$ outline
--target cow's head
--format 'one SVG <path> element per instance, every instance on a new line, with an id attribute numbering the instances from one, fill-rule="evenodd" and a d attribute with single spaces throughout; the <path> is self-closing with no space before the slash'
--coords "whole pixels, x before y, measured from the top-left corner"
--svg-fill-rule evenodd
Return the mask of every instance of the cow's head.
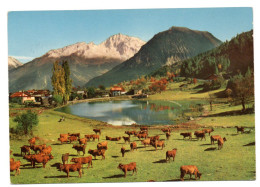
<path id="1" fill-rule="evenodd" d="M 120 169 L 122 169 L 123 165 L 123 164 L 120 163 L 117 168 Z"/>
<path id="2" fill-rule="evenodd" d="M 198 176 L 200 180 L 201 177 L 202 175 L 203 174 L 198 172 L 197 176 Z"/>
<path id="3" fill-rule="evenodd" d="M 227 140 L 224 136 L 223 141 L 227 141 Z"/>

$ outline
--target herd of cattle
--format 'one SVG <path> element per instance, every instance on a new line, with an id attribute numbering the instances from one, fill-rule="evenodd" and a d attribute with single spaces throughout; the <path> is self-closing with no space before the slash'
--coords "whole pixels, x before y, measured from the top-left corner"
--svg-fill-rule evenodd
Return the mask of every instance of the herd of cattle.
<path id="1" fill-rule="evenodd" d="M 87 142 L 91 140 L 94 141 L 97 139 L 99 141 L 101 134 L 101 129 L 92 129 L 96 134 L 84 135 L 84 138 L 80 138 L 80 133 L 76 133 L 60 134 L 58 140 L 61 144 L 66 143 L 71 143 L 76 141 L 80 144 L 75 144 L 71 147 L 76 150 L 79 156 L 82 151 L 83 157 L 73 158 L 69 161 L 74 163 L 72 164 L 68 163 L 70 154 L 68 153 L 61 155 L 61 159 L 62 163 L 59 164 L 58 169 L 66 173 L 69 178 L 69 172 L 78 172 L 80 177 L 82 176 L 82 172 L 83 164 L 88 164 L 88 168 L 93 167 L 92 162 L 92 155 L 96 160 L 96 157 L 101 156 L 101 160 L 105 159 L 105 154 L 108 149 L 108 141 L 120 141 L 122 137 L 110 137 L 106 136 L 106 141 L 101 142 L 97 144 L 97 149 L 89 149 L 88 152 L 91 155 L 84 158 Z M 23 145 L 21 148 L 21 156 L 30 163 L 33 168 L 35 168 L 36 163 L 41 163 L 44 169 L 49 160 L 54 158 L 51 153 L 52 147 L 45 144 L 41 145 L 36 145 L 36 140 L 40 139 L 38 137 L 34 137 L 28 140 L 30 145 Z M 130 152 L 138 149 L 136 141 L 130 142 L 130 141 L 131 135 L 137 137 L 145 147 L 149 145 L 153 146 L 156 151 L 159 146 L 162 150 L 165 146 L 165 141 L 160 139 L 160 135 L 152 136 L 148 136 L 148 127 L 140 127 L 140 131 L 125 131 L 126 136 L 122 136 L 125 142 L 129 142 L 130 144 Z M 206 135 L 208 132 L 212 145 L 216 140 L 218 144 L 218 149 L 222 149 L 224 142 L 227 140 L 218 135 L 209 135 L 215 130 L 213 129 L 204 129 L 200 131 L 195 131 L 194 134 L 197 139 L 206 139 Z M 185 174 L 190 174 L 190 178 L 195 174 L 195 179 L 200 178 L 201 174 L 196 166 L 192 165 L 185 165 L 180 167 L 180 178 L 183 182 Z M 119 163 L 118 168 L 124 172 L 124 177 L 126 177 L 127 171 L 132 171 L 137 173 L 137 169 L 136 162 L 132 162 L 128 164 L 123 164 Z M 12 158 L 10 158 L 10 171 L 16 171 L 15 176 L 20 173 L 21 161 L 16 161 Z M 177 148 L 166 151 L 166 162 L 171 160 L 171 156 L 174 161 L 177 152 Z M 162 131 L 164 132 L 167 139 L 168 140 L 171 135 L 171 128 L 163 128 Z M 188 137 L 191 141 L 193 132 L 180 133 L 184 140 Z M 241 133 L 245 132 L 243 127 L 237 127 L 237 133 L 241 132 Z M 126 148 L 122 146 L 121 151 L 123 158 L 126 152 Z M 31 150 L 33 150 L 35 154 L 31 154 Z M 12 150 L 10 150 L 10 155 L 12 154 Z"/>

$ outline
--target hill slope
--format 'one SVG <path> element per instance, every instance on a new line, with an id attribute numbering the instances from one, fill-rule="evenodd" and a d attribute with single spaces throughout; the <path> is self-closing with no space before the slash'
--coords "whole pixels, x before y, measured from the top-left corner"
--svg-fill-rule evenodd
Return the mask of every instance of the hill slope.
<path id="1" fill-rule="evenodd" d="M 209 32 L 197 31 L 186 28 L 180 27 L 173 27 L 168 30 L 161 32 L 157 34 L 143 46 L 141 47 L 140 51 L 128 60 L 117 66 L 103 75 L 94 78 L 87 83 L 86 86 L 95 86 L 102 85 L 109 86 L 116 83 L 133 79 L 135 79 L 139 76 L 146 75 L 152 72 L 166 64 L 172 64 L 194 56 L 202 52 L 207 51 L 220 45 L 221 41 L 216 38 L 211 34 Z"/>
<path id="2" fill-rule="evenodd" d="M 121 63 L 134 55 L 141 47 L 145 42 L 137 38 L 133 37 L 126 36 L 121 34 L 117 34 L 110 37 L 99 45 L 95 45 L 94 43 L 88 43 L 82 42 L 71 45 L 55 50 L 51 50 L 42 56 L 31 61 L 18 68 L 13 71 L 9 72 L 9 89 L 11 92 L 20 90 L 35 89 L 52 89 L 51 81 L 53 62 L 66 60 L 69 62 L 71 73 L 71 77 L 73 81 L 73 86 L 80 86 L 84 85 L 87 81 L 94 77 L 98 76 L 108 71 L 117 65 Z"/>
<path id="3" fill-rule="evenodd" d="M 13 57 L 9 56 L 8 59 L 8 69 L 9 71 L 23 65 L 22 63 Z"/>

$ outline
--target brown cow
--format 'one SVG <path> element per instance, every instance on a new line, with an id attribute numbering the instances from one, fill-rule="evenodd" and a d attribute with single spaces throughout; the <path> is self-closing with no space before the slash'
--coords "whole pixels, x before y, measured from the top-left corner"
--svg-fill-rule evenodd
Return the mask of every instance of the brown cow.
<path id="1" fill-rule="evenodd" d="M 150 138 L 148 138 L 146 139 L 141 141 L 141 142 L 146 148 L 146 145 L 150 145 Z"/>
<path id="2" fill-rule="evenodd" d="M 170 157 L 174 158 L 173 159 L 174 162 L 175 156 L 176 156 L 177 148 L 172 149 L 174 150 L 168 151 L 166 153 L 166 163 L 169 159 L 170 162 Z"/>
<path id="3" fill-rule="evenodd" d="M 130 144 L 130 136 L 128 137 L 123 136 L 123 138 L 126 144 L 126 142 L 129 142 Z"/>
<path id="4" fill-rule="evenodd" d="M 111 140 L 113 138 L 106 136 L 106 140 Z"/>
<path id="5" fill-rule="evenodd" d="M 26 156 L 27 153 L 30 154 L 30 146 L 25 145 L 19 148 L 21 148 L 21 156 L 24 155 L 22 153 L 25 153 Z"/>
<path id="6" fill-rule="evenodd" d="M 95 149 L 97 150 L 95 150 L 89 149 L 88 153 L 92 155 L 92 157 L 93 155 L 96 160 L 96 156 L 102 156 L 102 160 L 105 159 L 105 150 L 104 149 L 100 150 Z"/>
<path id="7" fill-rule="evenodd" d="M 93 168 L 92 161 L 92 156 L 88 156 L 88 157 L 73 158 L 72 158 L 70 162 L 78 163 L 83 164 L 88 164 L 87 170 L 91 164 L 91 168 Z"/>
<path id="8" fill-rule="evenodd" d="M 126 164 L 124 165 L 120 163 L 118 166 L 118 169 L 122 170 L 124 173 L 124 177 L 126 177 L 127 171 L 133 171 L 133 175 L 135 171 L 137 174 L 136 162 L 131 162 L 130 164 Z"/>
<path id="9" fill-rule="evenodd" d="M 164 128 L 160 130 L 165 133 L 168 132 L 169 132 L 170 134 L 171 130 L 170 128 Z"/>
<path id="10" fill-rule="evenodd" d="M 136 142 L 132 142 L 130 145 L 131 151 L 134 151 L 136 149 L 137 151 L 137 146 Z"/>
<path id="11" fill-rule="evenodd" d="M 180 177 L 181 181 L 184 181 L 184 177 L 186 174 L 190 174 L 190 180 L 191 178 L 194 173 L 196 181 L 198 176 L 200 180 L 202 174 L 200 173 L 199 172 L 198 168 L 194 165 L 184 165 L 180 167 L 180 171 L 181 173 Z"/>
<path id="12" fill-rule="evenodd" d="M 170 132 L 166 132 L 166 137 L 168 141 L 171 135 Z"/>
<path id="13" fill-rule="evenodd" d="M 68 139 L 70 143 L 74 141 L 77 141 L 77 136 L 71 136 L 69 137 L 68 138 Z"/>
<path id="14" fill-rule="evenodd" d="M 202 131 L 195 131 L 194 135 L 195 135 L 198 140 L 199 140 L 200 137 L 202 141 L 203 137 L 205 140 L 206 141 L 205 133 Z"/>
<path id="15" fill-rule="evenodd" d="M 63 172 L 67 173 L 67 177 L 69 178 L 69 174 L 70 170 L 72 172 L 78 171 L 79 173 L 79 177 L 83 176 L 82 175 L 82 165 L 79 163 L 75 163 L 77 164 L 60 164 L 59 166 L 59 170 L 61 171 L 65 171 Z"/>
<path id="16" fill-rule="evenodd" d="M 159 140 L 160 137 L 161 136 L 158 135 L 150 137 L 151 141 Z"/>
<path id="17" fill-rule="evenodd" d="M 125 148 L 123 146 L 121 149 L 122 157 L 124 157 L 125 152 Z"/>
<path id="18" fill-rule="evenodd" d="M 213 127 L 212 129 L 204 129 L 202 130 L 205 134 L 208 133 L 210 137 L 210 133 L 214 131 Z"/>
<path id="19" fill-rule="evenodd" d="M 92 136 L 94 135 L 85 135 L 85 138 L 89 140 L 94 137 Z"/>
<path id="20" fill-rule="evenodd" d="M 144 131 L 148 131 L 148 127 L 146 126 L 144 126 L 139 128 L 141 129 L 139 130 Z"/>
<path id="21" fill-rule="evenodd" d="M 16 171 L 15 176 L 18 174 L 19 176 L 20 172 L 21 161 L 10 161 L 10 172 L 15 171 Z"/>
<path id="22" fill-rule="evenodd" d="M 97 149 L 99 150 L 103 149 L 107 150 L 109 148 L 107 146 L 108 142 L 107 141 L 103 141 L 103 142 L 97 144 Z"/>
<path id="23" fill-rule="evenodd" d="M 223 145 L 225 141 L 227 141 L 225 137 L 223 139 L 221 138 L 218 139 L 218 148 L 219 150 L 223 148 Z"/>
<path id="24" fill-rule="evenodd" d="M 49 146 L 45 148 L 41 151 L 41 154 L 50 155 L 52 150 L 52 148 L 53 147 Z"/>
<path id="25" fill-rule="evenodd" d="M 64 155 L 63 153 L 61 158 L 64 165 L 65 164 L 66 160 L 68 164 L 69 157 L 69 153 L 65 153 Z"/>
<path id="26" fill-rule="evenodd" d="M 93 131 L 97 134 L 98 132 L 101 136 L 101 129 L 93 129 Z"/>
<path id="27" fill-rule="evenodd" d="M 138 134 L 137 137 L 139 140 L 142 138 L 146 139 L 148 136 L 147 134 Z"/>
<path id="28" fill-rule="evenodd" d="M 80 138 L 79 140 L 78 138 L 79 144 L 85 144 L 86 146 L 88 139 L 86 138 Z"/>
<path id="29" fill-rule="evenodd" d="M 27 160 L 27 161 L 31 163 L 31 166 L 33 166 L 33 156 L 35 156 L 35 154 L 31 154 L 33 155 L 24 155 L 24 157 L 23 158 Z"/>
<path id="30" fill-rule="evenodd" d="M 46 148 L 46 144 L 41 144 L 43 145 L 33 145 L 29 147 L 33 150 L 34 150 L 34 151 L 37 155 L 38 150 L 40 152 L 44 149 Z"/>
<path id="31" fill-rule="evenodd" d="M 211 144 L 214 144 L 214 141 L 218 141 L 219 137 L 220 138 L 222 137 L 219 135 L 212 135 L 211 138 Z"/>
<path id="32" fill-rule="evenodd" d="M 100 137 L 99 135 L 92 135 L 92 138 L 94 142 L 96 138 L 97 140 L 98 138 L 98 142 Z"/>
<path id="33" fill-rule="evenodd" d="M 186 139 L 184 138 L 189 137 L 189 139 L 192 139 L 192 132 L 188 132 L 184 133 L 181 133 L 179 134 L 183 136 L 183 139 Z"/>
<path id="34" fill-rule="evenodd" d="M 10 158 L 10 162 L 14 162 L 14 158 Z"/>
<path id="35" fill-rule="evenodd" d="M 164 143 L 164 141 L 156 140 L 155 141 L 151 141 L 151 146 L 152 144 L 153 148 L 154 146 L 157 151 L 157 147 L 162 147 L 162 151 L 165 146 Z"/>
<path id="36" fill-rule="evenodd" d="M 67 138 L 61 137 L 62 138 L 58 138 L 58 141 L 62 142 L 60 143 L 63 144 L 63 142 L 67 142 L 69 140 Z"/>
<path id="37" fill-rule="evenodd" d="M 86 145 L 73 145 L 72 149 L 73 147 L 73 149 L 77 150 L 77 154 L 80 155 L 80 151 L 84 152 L 83 153 L 83 157 L 84 156 L 86 147 Z"/>
<path id="38" fill-rule="evenodd" d="M 69 135 L 67 134 L 60 134 L 60 138 L 68 138 Z"/>
<path id="39" fill-rule="evenodd" d="M 241 134 L 244 133 L 244 127 L 240 126 L 242 127 L 235 126 L 237 129 L 237 134 L 238 134 L 240 130 Z"/>
<path id="40" fill-rule="evenodd" d="M 120 141 L 121 139 L 121 137 L 117 137 L 113 138 L 110 138 L 110 141 Z"/>
<path id="41" fill-rule="evenodd" d="M 38 155 L 33 155 L 32 158 L 32 162 L 34 169 L 35 167 L 35 163 L 41 163 L 43 164 L 43 168 L 45 168 L 45 166 L 49 160 L 53 159 L 54 157 L 51 155 L 44 155 L 40 154 Z"/>
<path id="42" fill-rule="evenodd" d="M 35 144 L 36 142 L 36 140 L 40 139 L 38 137 L 34 137 L 28 140 L 28 141 L 30 145 L 30 146 Z"/>
<path id="43" fill-rule="evenodd" d="M 79 138 L 80 138 L 80 133 L 68 133 L 69 136 L 75 136 Z"/>
<path id="44" fill-rule="evenodd" d="M 126 134 L 130 136 L 131 135 L 135 135 L 136 131 L 125 131 L 125 135 Z"/>

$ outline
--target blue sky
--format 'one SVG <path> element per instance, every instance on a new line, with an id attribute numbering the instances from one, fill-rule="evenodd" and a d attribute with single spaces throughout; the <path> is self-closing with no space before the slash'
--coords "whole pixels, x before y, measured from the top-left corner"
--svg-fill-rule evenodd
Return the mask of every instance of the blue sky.
<path id="1" fill-rule="evenodd" d="M 192 29 L 211 32 L 214 36 L 223 41 L 229 40 L 234 36 L 242 32 L 248 31 L 253 28 L 252 22 L 253 22 L 252 8 L 205 8 L 201 9 L 197 8 L 191 9 L 183 8 L 185 9 L 146 9 L 124 10 L 100 10 L 78 11 L 23 11 L 9 12 L 8 17 L 8 55 L 13 56 L 22 62 L 27 62 L 46 53 L 50 50 L 60 48 L 78 42 L 92 42 L 98 44 L 105 40 L 110 36 L 118 33 L 138 37 L 146 42 L 153 37 L 157 33 L 168 29 L 172 26 L 182 26 Z"/>

